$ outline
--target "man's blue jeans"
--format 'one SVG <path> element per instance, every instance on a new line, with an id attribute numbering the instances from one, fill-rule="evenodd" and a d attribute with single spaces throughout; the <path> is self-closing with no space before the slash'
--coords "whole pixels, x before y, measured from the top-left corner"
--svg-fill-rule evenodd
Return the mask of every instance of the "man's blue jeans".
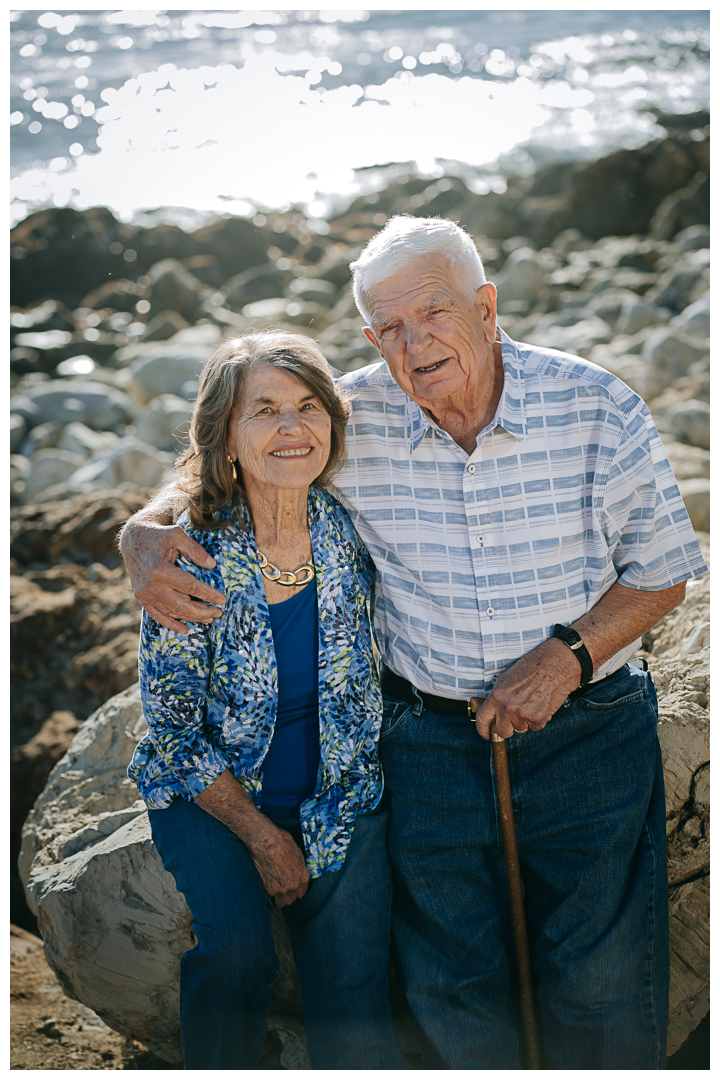
<path id="1" fill-rule="evenodd" d="M 548 1066 L 557 1069 L 664 1069 L 668 1002 L 668 914 L 664 792 L 654 687 L 648 675 L 626 667 L 561 707 L 543 731 L 514 735 L 507 744 L 535 987 Z M 523 1067 L 514 955 L 504 866 L 494 792 L 490 748 L 467 719 L 440 714 L 386 697 L 380 748 L 391 805 L 389 848 L 395 879 L 393 937 L 401 984 L 426 1042 L 426 1066 L 434 1068 L 518 1069 Z"/>
<path id="2" fill-rule="evenodd" d="M 279 968 L 271 931 L 271 909 L 260 878 L 244 845 L 223 825 L 194 803 L 176 798 L 166 809 L 149 811 L 152 835 L 166 869 L 172 873 L 192 912 L 197 944 L 181 960 L 181 1026 L 185 1069 L 253 1069 L 267 1032 L 270 985 Z M 283 909 L 299 976 L 310 1059 L 314 1069 L 405 1069 L 404 1059 L 397 1043 L 388 997 L 387 961 L 389 956 L 391 883 L 386 847 L 387 810 L 358 817 L 343 868 L 312 880 L 305 896 Z M 275 822 L 290 833 L 302 848 L 302 837 L 296 820 Z"/>

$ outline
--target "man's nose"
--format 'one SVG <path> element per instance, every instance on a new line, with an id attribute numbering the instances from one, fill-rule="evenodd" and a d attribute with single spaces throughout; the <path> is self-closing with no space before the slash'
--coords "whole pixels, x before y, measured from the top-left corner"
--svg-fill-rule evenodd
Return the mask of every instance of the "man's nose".
<path id="1" fill-rule="evenodd" d="M 417 354 L 422 352 L 427 346 L 431 340 L 431 336 L 425 326 L 420 322 L 411 321 L 405 324 L 405 344 L 407 352 L 411 354 Z"/>

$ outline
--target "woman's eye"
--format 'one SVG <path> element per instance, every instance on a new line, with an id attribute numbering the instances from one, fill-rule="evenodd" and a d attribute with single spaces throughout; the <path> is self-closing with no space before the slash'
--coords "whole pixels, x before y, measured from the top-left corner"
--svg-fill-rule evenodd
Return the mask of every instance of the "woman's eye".
<path id="1" fill-rule="evenodd" d="M 305 403 L 302 407 L 302 411 L 315 411 L 317 407 L 312 403 Z"/>

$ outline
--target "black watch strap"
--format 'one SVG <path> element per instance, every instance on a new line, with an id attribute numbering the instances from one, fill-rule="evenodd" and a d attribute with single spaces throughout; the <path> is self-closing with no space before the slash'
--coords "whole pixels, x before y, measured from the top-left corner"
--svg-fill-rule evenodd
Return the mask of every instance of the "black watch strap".
<path id="1" fill-rule="evenodd" d="M 560 639 L 574 652 L 581 666 L 581 680 L 579 685 L 583 686 L 590 682 L 594 672 L 593 661 L 580 635 L 574 630 L 561 624 L 554 624 L 553 637 Z"/>

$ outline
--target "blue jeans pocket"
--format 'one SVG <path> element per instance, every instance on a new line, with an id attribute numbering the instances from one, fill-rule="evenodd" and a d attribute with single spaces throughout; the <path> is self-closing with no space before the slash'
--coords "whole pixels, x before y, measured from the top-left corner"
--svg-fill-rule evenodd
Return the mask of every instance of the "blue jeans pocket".
<path id="1" fill-rule="evenodd" d="M 412 712 L 413 707 L 406 702 L 400 701 L 387 695 L 383 695 L 383 720 L 380 735 L 380 741 L 384 740 L 399 729 L 407 718 Z"/>
<path id="2" fill-rule="evenodd" d="M 631 706 L 647 697 L 647 675 L 643 673 L 633 673 L 625 668 L 594 686 L 590 685 L 584 694 L 577 698 L 575 704 L 587 709 L 597 711 L 604 711 Z"/>

